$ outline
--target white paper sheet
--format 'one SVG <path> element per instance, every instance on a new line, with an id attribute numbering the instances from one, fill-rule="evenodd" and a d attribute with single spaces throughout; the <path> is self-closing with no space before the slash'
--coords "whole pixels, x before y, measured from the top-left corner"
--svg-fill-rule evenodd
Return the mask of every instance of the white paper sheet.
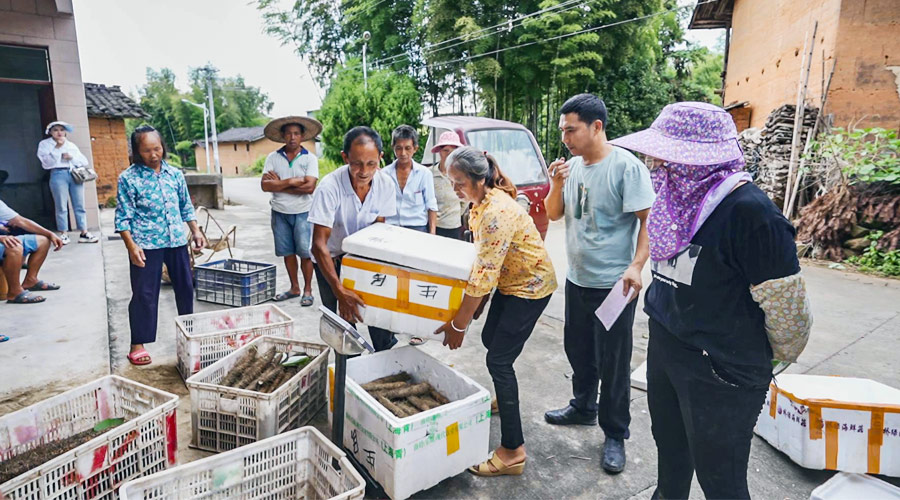
<path id="1" fill-rule="evenodd" d="M 623 295 L 624 285 L 621 279 L 615 283 L 615 284 L 605 300 L 597 309 L 595 313 L 598 318 L 607 330 L 610 330 L 613 325 L 625 308 L 635 294 L 635 290 L 631 287 L 627 295 Z"/>

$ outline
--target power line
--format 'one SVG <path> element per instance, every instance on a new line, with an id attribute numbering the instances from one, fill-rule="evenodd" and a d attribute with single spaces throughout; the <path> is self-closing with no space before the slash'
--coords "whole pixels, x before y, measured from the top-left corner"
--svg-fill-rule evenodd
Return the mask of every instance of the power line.
<path id="1" fill-rule="evenodd" d="M 433 63 L 426 66 L 428 68 L 433 68 L 453 64 L 459 62 L 466 62 L 475 59 L 511 50 L 552 41 L 577 35 L 609 28 L 616 26 L 644 20 L 661 15 L 672 13 L 685 8 L 694 8 L 697 6 L 718 1 L 719 0 L 705 0 L 692 5 L 687 5 L 634 18 L 623 20 L 586 29 L 571 33 L 540 40 L 529 42 L 484 53 L 465 57 L 453 60 Z"/>
<path id="2" fill-rule="evenodd" d="M 586 5 L 590 0 L 583 1 L 577 0 L 567 0 L 562 3 L 533 12 L 513 19 L 509 19 L 501 23 L 450 39 L 439 42 L 426 48 L 422 53 L 423 56 L 428 55 L 444 50 L 492 36 L 506 30 L 510 31 L 515 27 L 521 26 L 525 22 L 521 22 L 518 26 L 514 26 L 514 23 L 526 20 L 532 17 L 548 12 L 561 13 Z M 409 54 L 403 53 L 373 61 L 372 64 L 393 63 L 405 58 L 409 58 Z M 458 40 L 463 40 L 447 47 L 440 47 L 440 46 Z M 469 38 L 489 30 L 496 30 L 474 38 Z"/>

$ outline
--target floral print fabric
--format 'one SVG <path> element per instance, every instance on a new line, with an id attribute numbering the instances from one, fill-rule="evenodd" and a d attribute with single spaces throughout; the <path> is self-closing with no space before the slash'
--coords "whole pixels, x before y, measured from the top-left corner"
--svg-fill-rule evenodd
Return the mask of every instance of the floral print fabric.
<path id="1" fill-rule="evenodd" d="M 474 297 L 481 297 L 488 294 L 496 287 L 501 293 L 527 299 L 539 299 L 550 295 L 557 287 L 555 272 L 541 237 L 528 213 L 506 193 L 498 189 L 490 189 L 481 205 L 470 210 L 469 223 L 477 250 L 477 256 L 465 293 Z"/>
<path id="2" fill-rule="evenodd" d="M 116 232 L 129 231 L 135 243 L 142 249 L 176 248 L 187 244 L 188 235 L 184 223 L 196 220 L 194 210 L 183 173 L 163 162 L 158 174 L 150 168 L 140 164 L 133 164 L 119 176 L 115 222 Z"/>
<path id="3" fill-rule="evenodd" d="M 803 277 L 800 273 L 787 277 L 770 280 L 751 287 L 751 296 L 764 312 L 767 335 L 773 351 L 773 359 L 789 362 L 795 362 L 807 343 L 811 331 L 812 317 Z"/>

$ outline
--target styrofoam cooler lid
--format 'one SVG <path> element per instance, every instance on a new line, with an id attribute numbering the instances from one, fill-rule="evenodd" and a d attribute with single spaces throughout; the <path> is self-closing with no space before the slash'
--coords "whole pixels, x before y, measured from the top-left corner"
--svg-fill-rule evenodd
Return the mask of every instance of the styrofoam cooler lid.
<path id="1" fill-rule="evenodd" d="M 822 376 L 795 374 L 781 374 L 776 377 L 776 384 L 779 390 L 788 392 L 800 399 L 810 399 L 829 400 L 862 404 L 875 404 L 900 405 L 900 390 L 869 379 L 846 377 Z"/>
<path id="2" fill-rule="evenodd" d="M 345 238 L 342 244 L 342 250 L 347 253 L 362 257 L 383 261 L 447 277 L 468 281 L 476 255 L 475 246 L 471 243 L 423 232 L 382 223 L 376 223 Z"/>
<path id="3" fill-rule="evenodd" d="M 811 492 L 810 500 L 895 500 L 900 499 L 900 488 L 873 477 L 862 474 L 840 472 Z"/>

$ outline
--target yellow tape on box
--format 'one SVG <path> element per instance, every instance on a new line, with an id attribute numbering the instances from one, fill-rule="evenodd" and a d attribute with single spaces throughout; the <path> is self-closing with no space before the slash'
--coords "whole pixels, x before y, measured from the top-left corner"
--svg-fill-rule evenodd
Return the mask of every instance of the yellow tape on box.
<path id="1" fill-rule="evenodd" d="M 381 327 L 395 332 L 416 335 L 428 334 L 453 317 L 460 307 L 466 285 L 466 281 L 430 274 L 426 271 L 416 270 L 346 254 L 342 261 L 341 278 L 343 286 L 356 292 L 366 304 L 364 318 L 367 325 Z M 381 311 L 369 311 L 374 308 Z"/>

